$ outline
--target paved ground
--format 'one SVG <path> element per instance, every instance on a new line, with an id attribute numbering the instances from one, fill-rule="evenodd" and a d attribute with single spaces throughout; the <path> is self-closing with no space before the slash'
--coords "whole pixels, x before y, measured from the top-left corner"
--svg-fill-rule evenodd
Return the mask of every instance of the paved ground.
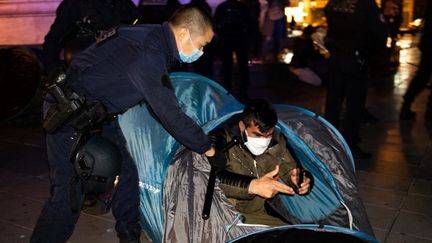
<path id="1" fill-rule="evenodd" d="M 381 120 L 377 123 L 368 124 L 363 127 L 363 147 L 373 152 L 373 158 L 368 161 L 356 161 L 359 187 L 372 225 L 377 238 L 382 242 L 432 242 L 432 178 L 432 145 L 431 141 L 432 127 L 430 115 L 432 107 L 426 107 L 428 91 L 422 93 L 415 103 L 413 108 L 418 114 L 417 120 L 410 122 L 398 122 L 398 113 L 402 95 L 415 71 L 419 55 L 416 48 L 408 48 L 401 53 L 403 61 L 395 73 L 375 72 L 368 97 L 368 109 Z M 40 125 L 1 124 L 0 132 L 0 242 L 28 242 L 41 207 L 49 192 L 48 170 L 44 153 L 44 137 Z M 312 86 L 291 80 L 284 66 L 270 65 L 253 65 L 251 69 L 252 79 L 251 96 L 266 98 L 275 103 L 285 103 L 299 105 L 321 114 L 324 100 L 325 88 Z M 103 243 L 116 242 L 113 217 L 109 214 L 104 216 L 95 216 L 83 213 L 80 218 L 74 233 L 68 242 L 81 242 Z M 410 44 L 411 39 L 406 39 L 406 44 Z"/>

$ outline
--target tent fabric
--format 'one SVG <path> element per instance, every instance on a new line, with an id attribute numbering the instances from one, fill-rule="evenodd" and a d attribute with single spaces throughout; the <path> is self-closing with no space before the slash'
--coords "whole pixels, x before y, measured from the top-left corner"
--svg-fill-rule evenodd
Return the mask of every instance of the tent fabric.
<path id="1" fill-rule="evenodd" d="M 350 150 L 346 143 L 338 131 L 331 125 L 321 117 L 309 111 L 300 108 L 283 105 L 278 105 L 278 117 L 282 122 L 282 129 L 289 139 L 295 137 L 289 135 L 290 131 L 295 134 L 302 144 L 302 151 L 309 155 L 312 159 L 317 160 L 312 164 L 303 162 L 311 162 L 308 160 L 301 160 L 308 170 L 312 170 L 314 177 L 321 175 L 325 177 L 327 182 L 342 203 L 344 203 L 348 208 L 353 220 L 353 228 L 372 235 L 374 234 L 368 220 L 357 186 L 354 164 Z M 303 211 L 303 223 L 308 222 L 318 222 L 349 227 L 340 223 L 341 220 L 336 217 L 315 218 L 311 217 L 306 218 Z M 287 200 L 288 197 L 282 195 L 286 200 L 287 209 L 294 210 L 296 208 L 291 199 Z M 310 205 L 310 201 L 308 202 L 308 196 L 302 197 L 304 205 Z M 345 206 L 339 204 L 339 211 L 346 211 Z M 324 201 L 331 202 L 332 197 Z M 317 173 L 316 168 L 322 173 Z M 298 205 L 302 205 L 299 201 Z"/>
<path id="2" fill-rule="evenodd" d="M 379 243 L 376 239 L 364 233 L 358 231 L 354 231 L 349 229 L 335 226 L 323 226 L 311 224 L 304 224 L 300 225 L 291 225 L 267 228 L 251 233 L 243 235 L 235 239 L 228 241 L 230 243 L 256 242 L 257 243 L 263 242 L 270 239 L 278 243 L 289 242 L 318 242 L 323 243 L 344 242 L 359 243 L 357 242 Z"/>
<path id="3" fill-rule="evenodd" d="M 163 242 L 225 242 L 226 240 L 235 238 L 245 234 L 257 231 L 267 227 L 261 226 L 238 227 L 236 223 L 240 222 L 242 216 L 233 206 L 228 203 L 226 198 L 219 186 L 216 184 L 209 220 L 202 220 L 202 212 L 204 199 L 207 187 L 207 183 L 210 171 L 210 166 L 205 157 L 184 149 L 174 158 L 172 165 L 168 169 L 165 189 L 164 202 L 166 224 Z"/>
<path id="4" fill-rule="evenodd" d="M 216 180 L 215 192 L 209 220 L 205 221 L 201 218 L 201 214 L 209 171 L 209 166 L 205 157 L 192 152 L 184 148 L 171 137 L 155 119 L 145 105 L 131 108 L 119 118 L 119 123 L 128 145 L 128 149 L 137 165 L 141 195 L 142 226 L 153 242 L 222 242 L 265 229 L 266 226 L 241 224 L 242 216 L 227 201 Z M 295 157 L 314 175 L 315 185 L 307 196 L 288 196 L 280 195 L 270 202 L 283 215 L 292 220 L 294 224 L 314 223 L 322 225 L 327 224 L 347 228 L 373 235 L 356 186 L 354 166 L 349 149 L 340 134 L 322 118 L 304 109 L 283 105 L 276 106 L 279 118 L 277 128 L 285 134 Z M 176 73 L 171 76 L 173 87 L 181 108 L 207 132 L 243 109 L 243 105 L 238 102 L 218 84 L 199 75 L 187 73 Z"/>
<path id="5" fill-rule="evenodd" d="M 123 134 L 127 142 L 128 149 L 137 166 L 139 178 L 140 193 L 141 223 L 143 227 L 154 242 L 161 242 L 164 229 L 164 223 L 162 202 L 163 198 L 163 187 L 166 170 L 172 158 L 177 150 L 180 146 L 164 129 L 153 116 L 151 111 L 149 111 L 146 105 L 138 105 L 130 109 L 119 117 L 119 123 Z M 174 73 L 170 77 L 181 108 L 189 116 L 195 120 L 198 124 L 203 126 L 208 122 L 227 115 L 232 111 L 236 111 L 241 110 L 243 106 L 230 95 L 218 84 L 202 76 L 190 73 Z"/>

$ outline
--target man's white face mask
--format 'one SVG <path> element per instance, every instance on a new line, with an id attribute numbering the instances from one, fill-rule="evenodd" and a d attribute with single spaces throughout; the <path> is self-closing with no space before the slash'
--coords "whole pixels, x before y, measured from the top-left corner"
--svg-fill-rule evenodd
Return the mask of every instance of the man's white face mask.
<path id="1" fill-rule="evenodd" d="M 250 152 L 256 156 L 260 155 L 264 153 L 268 147 L 272 138 L 264 138 L 250 137 L 248 134 L 246 129 L 245 128 L 245 133 L 247 138 L 247 142 L 244 143 L 246 146 L 250 151 Z"/>

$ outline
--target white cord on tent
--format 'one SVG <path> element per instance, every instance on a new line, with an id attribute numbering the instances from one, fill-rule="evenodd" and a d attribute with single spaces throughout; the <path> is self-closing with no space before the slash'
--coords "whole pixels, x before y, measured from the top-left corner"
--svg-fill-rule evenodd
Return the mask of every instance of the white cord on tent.
<path id="1" fill-rule="evenodd" d="M 227 233 L 231 230 L 233 226 L 238 225 L 242 223 L 243 216 L 239 213 L 238 213 L 236 217 L 231 224 L 229 224 L 225 225 L 225 230 Z"/>
<path id="2" fill-rule="evenodd" d="M 341 200 L 341 204 L 346 208 L 348 215 L 349 222 L 349 226 L 352 231 L 353 228 L 353 219 L 352 214 L 350 210 L 347 205 L 343 202 Z"/>

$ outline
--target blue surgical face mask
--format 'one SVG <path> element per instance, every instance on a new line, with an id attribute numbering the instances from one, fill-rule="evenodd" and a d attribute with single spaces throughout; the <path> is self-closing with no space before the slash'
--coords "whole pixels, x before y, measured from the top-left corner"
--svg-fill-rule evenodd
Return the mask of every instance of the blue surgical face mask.
<path id="1" fill-rule="evenodd" d="M 182 62 L 187 63 L 191 63 L 195 61 L 200 58 L 203 54 L 204 52 L 195 47 L 192 40 L 189 31 L 189 39 L 191 43 L 193 48 L 194 48 L 193 52 L 189 55 L 185 55 L 182 51 L 183 50 L 180 50 L 179 55 Z"/>

